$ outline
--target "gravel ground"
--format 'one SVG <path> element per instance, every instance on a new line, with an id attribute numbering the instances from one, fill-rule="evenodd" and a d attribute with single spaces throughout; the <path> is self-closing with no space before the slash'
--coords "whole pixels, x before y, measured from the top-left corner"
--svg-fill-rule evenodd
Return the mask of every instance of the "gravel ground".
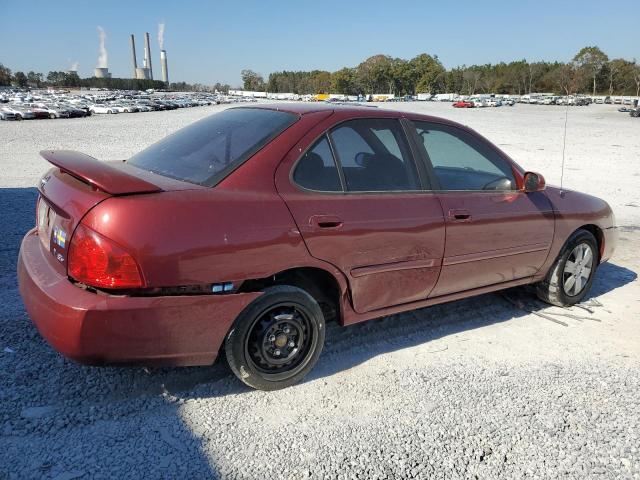
<path id="1" fill-rule="evenodd" d="M 86 478 L 525 478 L 640 478 L 640 287 L 636 276 L 640 269 L 640 200 L 638 189 L 640 147 L 639 122 L 604 105 L 570 109 L 565 184 L 603 197 L 612 204 L 622 227 L 619 248 L 613 260 L 600 268 L 590 299 L 581 307 L 564 310 L 540 304 L 525 288 L 491 294 L 343 328 L 333 324 L 327 331 L 327 345 L 315 370 L 303 384 L 273 393 L 250 391 L 234 378 L 223 362 L 210 367 L 177 369 L 97 368 L 79 366 L 60 357 L 42 340 L 26 315 L 16 288 L 15 265 L 20 238 L 34 224 L 35 182 L 48 166 L 36 154 L 43 148 L 74 148 L 102 158 L 123 158 L 180 127 L 223 107 L 215 107 L 65 120 L 0 123 L 0 208 L 4 241 L 0 253 L 0 478 Z M 553 184 L 558 182 L 564 109 L 521 105 L 511 108 L 455 111 L 447 104 L 394 104 L 452 118 L 484 132 L 528 169 L 540 170 Z M 541 317 L 541 313 L 566 323 L 562 325 Z"/>

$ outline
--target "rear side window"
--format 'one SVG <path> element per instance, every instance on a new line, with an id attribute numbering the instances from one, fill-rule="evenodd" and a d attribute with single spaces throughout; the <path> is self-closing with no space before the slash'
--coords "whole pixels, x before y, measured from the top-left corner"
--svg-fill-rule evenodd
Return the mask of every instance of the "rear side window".
<path id="1" fill-rule="evenodd" d="M 416 171 L 400 124 L 397 120 L 389 119 L 359 119 L 346 122 L 333 129 L 330 134 L 334 145 L 335 151 L 343 170 L 347 191 L 394 191 L 419 190 L 419 184 Z"/>
<path id="2" fill-rule="evenodd" d="M 293 177 L 294 181 L 300 186 L 309 190 L 322 191 L 342 191 L 342 188 L 337 168 L 326 136 L 323 136 L 312 148 L 305 153 L 296 166 Z"/>
<path id="3" fill-rule="evenodd" d="M 235 168 L 254 154 L 297 120 L 297 116 L 289 113 L 273 110 L 253 108 L 232 108 L 198 121 L 180 130 L 133 156 L 128 162 L 139 168 L 172 178 L 206 186 L 213 186 L 223 179 Z"/>

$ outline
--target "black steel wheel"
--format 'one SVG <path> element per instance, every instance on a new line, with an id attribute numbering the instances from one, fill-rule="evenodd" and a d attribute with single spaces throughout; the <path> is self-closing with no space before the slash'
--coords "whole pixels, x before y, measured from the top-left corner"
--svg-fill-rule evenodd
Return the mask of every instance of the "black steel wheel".
<path id="1" fill-rule="evenodd" d="M 299 382 L 314 366 L 323 348 L 325 326 L 322 311 L 315 299 L 305 291 L 296 287 L 283 285 L 268 288 L 239 315 L 225 342 L 225 350 L 228 362 L 232 370 L 240 380 L 251 387 L 263 390 L 274 390 L 284 388 Z"/>

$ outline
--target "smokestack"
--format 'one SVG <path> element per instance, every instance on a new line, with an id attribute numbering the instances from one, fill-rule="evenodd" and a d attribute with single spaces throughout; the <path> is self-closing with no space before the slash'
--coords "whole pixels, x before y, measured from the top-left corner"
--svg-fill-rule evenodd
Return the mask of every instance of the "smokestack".
<path id="1" fill-rule="evenodd" d="M 135 42 L 135 38 L 133 34 L 131 34 L 130 37 L 131 51 L 132 55 L 133 69 L 133 78 L 136 78 L 137 61 L 136 57 Z"/>
<path id="2" fill-rule="evenodd" d="M 145 34 L 145 61 L 146 59 L 145 68 L 149 69 L 150 78 L 153 79 L 153 75 L 151 58 L 149 34 L 147 31 Z"/>
<path id="3" fill-rule="evenodd" d="M 161 50 L 160 54 L 161 66 L 162 80 L 168 87 L 169 83 L 168 75 L 167 58 L 166 52 L 165 50 Z"/>

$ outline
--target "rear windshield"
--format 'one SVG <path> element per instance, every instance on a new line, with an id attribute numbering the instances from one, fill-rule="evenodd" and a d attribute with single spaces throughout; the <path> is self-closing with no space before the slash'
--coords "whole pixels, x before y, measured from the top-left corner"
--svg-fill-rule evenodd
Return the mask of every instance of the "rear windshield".
<path id="1" fill-rule="evenodd" d="M 140 168 L 165 176 L 206 186 L 213 186 L 223 179 L 234 169 L 296 121 L 298 117 L 292 114 L 273 110 L 253 108 L 232 108 L 198 121 L 182 129 L 154 144 L 132 157 L 128 163 Z"/>

